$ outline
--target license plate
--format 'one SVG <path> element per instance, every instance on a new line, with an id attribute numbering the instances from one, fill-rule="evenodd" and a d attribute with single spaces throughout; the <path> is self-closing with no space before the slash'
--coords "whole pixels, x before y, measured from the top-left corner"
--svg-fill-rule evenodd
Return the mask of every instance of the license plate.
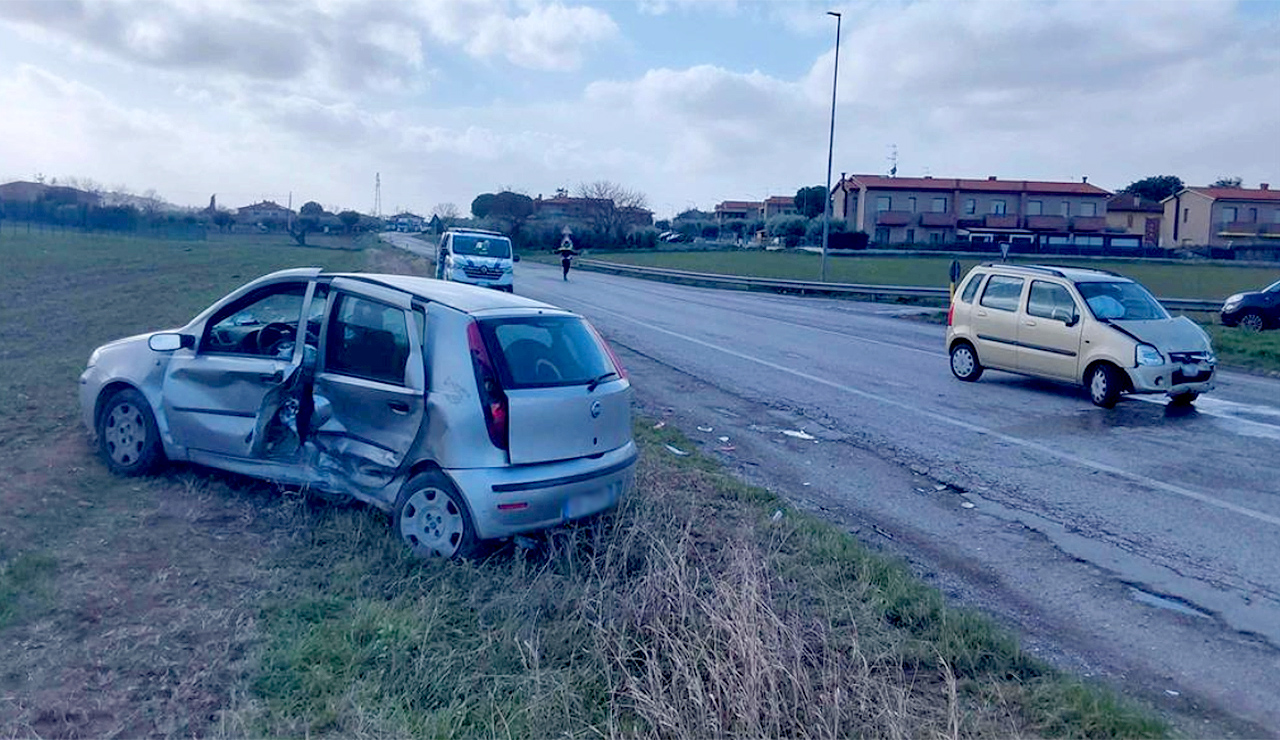
<path id="1" fill-rule="evenodd" d="M 576 519 L 597 512 L 607 507 L 613 499 L 614 486 L 612 485 L 604 489 L 592 493 L 580 495 L 569 499 L 565 502 L 563 511 L 565 519 Z"/>

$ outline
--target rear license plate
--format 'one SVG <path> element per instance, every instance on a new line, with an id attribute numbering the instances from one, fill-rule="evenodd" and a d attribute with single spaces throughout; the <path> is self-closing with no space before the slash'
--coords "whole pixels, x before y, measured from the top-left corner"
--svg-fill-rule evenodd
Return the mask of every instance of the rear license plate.
<path id="1" fill-rule="evenodd" d="M 564 519 L 575 519 L 594 513 L 607 507 L 613 501 L 616 484 L 613 484 L 603 489 L 587 494 L 576 496 L 567 500 L 563 508 Z"/>

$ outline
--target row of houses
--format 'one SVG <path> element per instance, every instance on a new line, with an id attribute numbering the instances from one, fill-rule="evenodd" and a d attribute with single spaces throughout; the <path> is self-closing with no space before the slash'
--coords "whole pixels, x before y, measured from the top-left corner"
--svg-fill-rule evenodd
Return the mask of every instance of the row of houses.
<path id="1" fill-rule="evenodd" d="M 1259 188 L 1188 187 L 1159 202 L 1124 194 L 1114 194 L 1087 181 L 1072 182 L 918 177 L 894 177 L 844 173 L 831 193 L 833 216 L 846 222 L 851 230 L 867 233 L 872 243 L 882 245 L 981 243 L 1021 244 L 1047 250 L 1058 248 L 1103 248 L 1113 250 L 1152 248 L 1180 249 L 1204 247 L 1231 248 L 1237 251 L 1280 249 L 1280 192 L 1263 183 Z M 762 202 L 725 201 L 716 206 L 715 219 L 722 225 L 737 219 L 766 220 L 775 215 L 796 213 L 793 198 L 775 197 Z"/>

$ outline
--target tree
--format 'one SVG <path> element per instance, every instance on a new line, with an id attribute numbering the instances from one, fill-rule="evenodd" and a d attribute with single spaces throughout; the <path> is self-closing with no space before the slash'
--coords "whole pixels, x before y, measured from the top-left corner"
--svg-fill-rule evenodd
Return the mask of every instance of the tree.
<path id="1" fill-rule="evenodd" d="M 1241 188 L 1243 184 L 1242 178 L 1238 177 L 1222 177 L 1212 183 L 1210 187 L 1219 188 Z"/>
<path id="2" fill-rule="evenodd" d="M 610 181 L 601 180 L 590 183 L 581 183 L 578 188 L 578 197 L 589 200 L 586 217 L 593 228 L 608 239 L 621 240 L 623 228 L 632 214 L 639 210 L 647 210 L 647 199 L 644 194 Z"/>
<path id="3" fill-rule="evenodd" d="M 221 210 L 215 210 L 212 219 L 214 224 L 218 227 L 220 231 L 226 231 L 235 221 L 234 217 L 229 211 Z"/>
<path id="4" fill-rule="evenodd" d="M 337 214 L 339 219 L 348 233 L 352 232 L 354 228 L 360 221 L 361 217 L 358 212 L 351 210 L 345 210 Z"/>
<path id="5" fill-rule="evenodd" d="M 471 213 L 475 218 L 480 219 L 487 217 L 492 207 L 496 196 L 490 192 L 478 195 L 472 202 L 471 207 Z"/>
<path id="6" fill-rule="evenodd" d="M 772 218 L 767 222 L 768 235 L 776 237 L 781 237 L 787 247 L 795 247 L 805 235 L 808 227 L 809 219 L 798 215 L 780 215 Z"/>
<path id="7" fill-rule="evenodd" d="M 811 219 L 823 214 L 825 210 L 827 193 L 825 186 L 818 185 L 809 187 L 801 187 L 794 196 L 795 206 L 799 213 Z"/>
<path id="8" fill-rule="evenodd" d="M 1183 182 L 1179 177 L 1171 175 L 1164 175 L 1160 176 L 1150 176 L 1134 182 L 1124 188 L 1119 192 L 1150 200 L 1160 201 L 1182 190 L 1184 186 Z"/>
<path id="9" fill-rule="evenodd" d="M 432 213 L 442 228 L 447 228 L 457 221 L 461 217 L 461 213 L 457 205 L 450 202 L 437 204 Z"/>
<path id="10" fill-rule="evenodd" d="M 320 216 L 324 214 L 323 206 L 314 201 L 309 201 L 300 208 L 300 217 L 296 219 L 291 219 L 287 226 L 288 233 L 296 241 L 299 246 L 306 246 L 306 235 L 318 229 Z"/>

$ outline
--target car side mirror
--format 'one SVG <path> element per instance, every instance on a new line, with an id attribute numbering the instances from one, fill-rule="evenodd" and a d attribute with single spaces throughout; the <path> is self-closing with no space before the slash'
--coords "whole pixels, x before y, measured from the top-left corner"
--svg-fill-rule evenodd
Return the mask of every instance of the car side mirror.
<path id="1" fill-rule="evenodd" d="M 150 337 L 147 344 L 152 351 L 163 352 L 173 351 L 184 348 L 189 349 L 194 348 L 195 344 L 195 340 L 194 336 L 176 333 L 169 332 L 155 334 Z"/>
<path id="2" fill-rule="evenodd" d="M 1072 313 L 1071 315 L 1066 317 L 1064 321 L 1065 326 L 1069 327 L 1073 327 L 1079 322 L 1080 318 L 1078 313 Z"/>

